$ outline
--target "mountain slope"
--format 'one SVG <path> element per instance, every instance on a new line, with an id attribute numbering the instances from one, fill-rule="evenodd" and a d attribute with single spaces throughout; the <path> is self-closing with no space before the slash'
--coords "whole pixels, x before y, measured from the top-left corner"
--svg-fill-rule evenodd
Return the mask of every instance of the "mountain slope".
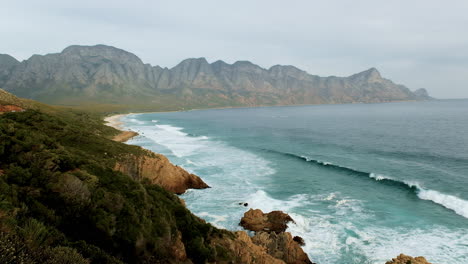
<path id="1" fill-rule="evenodd" d="M 381 102 L 405 100 L 417 100 L 421 98 L 402 85 L 398 85 L 389 80 L 382 78 L 379 72 L 374 68 L 346 77 L 321 77 L 309 74 L 295 67 L 278 65 L 265 69 L 247 61 L 238 61 L 231 65 L 219 60 L 210 64 L 204 58 L 186 59 L 171 69 L 145 64 L 135 55 L 120 49 L 103 45 L 94 46 L 70 46 L 59 53 L 43 55 L 36 55 L 20 63 L 13 59 L 0 57 L 0 83 L 0 87 L 19 96 L 56 104 L 72 104 L 102 103 L 124 105 L 144 105 L 149 108 L 165 108 L 169 109 L 214 107 L 337 103 L 368 102 Z"/>

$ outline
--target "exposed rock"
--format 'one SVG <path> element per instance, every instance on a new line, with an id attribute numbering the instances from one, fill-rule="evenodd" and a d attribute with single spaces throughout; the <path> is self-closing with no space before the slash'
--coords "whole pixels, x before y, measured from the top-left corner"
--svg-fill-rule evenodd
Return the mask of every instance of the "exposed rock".
<path id="1" fill-rule="evenodd" d="M 2 69 L 6 69 L 11 68 L 19 64 L 20 62 L 18 61 L 13 57 L 7 54 L 0 54 L 0 70 Z"/>
<path id="2" fill-rule="evenodd" d="M 309 259 L 306 253 L 302 250 L 301 246 L 304 245 L 304 240 L 299 237 L 294 237 L 288 232 L 284 232 L 287 228 L 287 223 L 294 221 L 289 215 L 281 211 L 274 211 L 265 214 L 260 209 L 251 209 L 245 213 L 241 220 L 240 225 L 247 229 L 255 232 L 255 234 L 252 238 L 253 243 L 266 249 L 267 253 L 276 258 L 284 261 L 289 264 L 295 264 L 312 263 Z"/>
<path id="3" fill-rule="evenodd" d="M 234 262 L 226 261 L 217 261 L 217 263 L 223 263 L 256 264 L 284 264 L 285 262 L 272 256 L 268 254 L 265 247 L 254 244 L 250 238 L 245 231 L 239 231 L 234 233 L 236 237 L 232 238 L 229 238 L 225 236 L 215 239 L 213 239 L 211 243 L 215 246 L 218 245 L 226 249 L 234 260 Z"/>
<path id="4" fill-rule="evenodd" d="M 398 101 L 405 100 L 419 100 L 418 96 L 405 87 L 383 78 L 375 67 L 348 77 L 320 77 L 290 66 L 275 65 L 267 70 L 247 61 L 240 61 L 230 64 L 220 61 L 209 64 L 205 58 L 187 59 L 170 69 L 144 64 L 136 55 L 117 48 L 103 45 L 95 46 L 70 46 L 59 53 L 33 56 L 27 60 L 20 62 L 7 55 L 0 56 L 0 86 L 17 95 L 29 98 L 42 100 L 49 103 L 76 104 L 93 102 L 98 103 L 124 104 L 169 105 L 173 108 L 209 107 L 307 104 Z"/>
<path id="5" fill-rule="evenodd" d="M 289 222 L 294 222 L 294 220 L 287 214 L 281 211 L 273 211 L 269 213 L 265 214 L 259 209 L 251 209 L 245 213 L 241 220 L 240 225 L 246 229 L 257 232 L 258 231 L 274 232 L 278 233 L 286 231 L 288 221 Z"/>
<path id="6" fill-rule="evenodd" d="M 172 255 L 174 260 L 177 260 L 178 263 L 192 263 L 187 257 L 185 246 L 183 242 L 182 241 L 182 235 L 180 231 L 177 231 L 177 235 L 176 236 L 175 241 L 171 241 L 173 242 L 171 248 Z"/>
<path id="7" fill-rule="evenodd" d="M 299 236 L 295 236 L 294 235 L 293 240 L 299 244 L 300 246 L 304 246 L 305 244 L 305 242 L 303 238 Z"/>
<path id="8" fill-rule="evenodd" d="M 260 246 L 267 248 L 267 253 L 276 258 L 284 261 L 288 264 L 312 264 L 307 255 L 296 241 L 295 242 L 289 232 L 276 233 L 258 232 L 252 238 L 253 243 Z"/>
<path id="9" fill-rule="evenodd" d="M 159 185 L 167 190 L 178 194 L 182 194 L 188 189 L 197 189 L 210 188 L 202 179 L 195 175 L 189 173 L 182 168 L 178 166 L 173 165 L 165 156 L 146 151 L 146 155 L 136 156 L 132 154 L 122 157 L 121 161 L 117 162 L 114 167 L 114 170 L 119 171 L 128 175 L 137 180 L 148 179 L 151 183 Z"/>
<path id="10" fill-rule="evenodd" d="M 397 258 L 393 258 L 392 261 L 387 261 L 386 264 L 432 264 L 425 259 L 425 258 L 421 256 L 414 258 L 413 257 L 402 254 L 400 254 Z"/>
<path id="11" fill-rule="evenodd" d="M 2 89 L 0 89 L 0 107 L 7 111 L 5 112 L 16 111 L 22 111 L 30 109 L 33 110 L 39 110 L 46 112 L 52 112 L 55 110 L 53 107 L 40 103 L 28 99 L 20 98 Z"/>
<path id="12" fill-rule="evenodd" d="M 0 54 L 0 88 L 5 82 L 5 81 L 9 79 L 11 74 L 14 69 L 14 68 L 21 63 L 11 56 L 6 54 Z"/>
<path id="13" fill-rule="evenodd" d="M 179 200 L 184 207 L 186 207 L 186 203 L 185 200 L 179 197 Z"/>
<path id="14" fill-rule="evenodd" d="M 112 140 L 119 142 L 125 142 L 136 136 L 138 136 L 138 133 L 131 131 L 122 131 L 122 132 L 115 136 Z"/>
<path id="15" fill-rule="evenodd" d="M 24 109 L 18 106 L 12 105 L 1 105 L 0 103 L 0 113 L 9 112 L 20 112 L 24 111 Z"/>

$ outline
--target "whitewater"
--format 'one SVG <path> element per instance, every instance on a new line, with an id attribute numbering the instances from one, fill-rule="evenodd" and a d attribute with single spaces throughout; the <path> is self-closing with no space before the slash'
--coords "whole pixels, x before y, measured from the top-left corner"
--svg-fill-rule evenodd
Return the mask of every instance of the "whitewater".
<path id="1" fill-rule="evenodd" d="M 261 209 L 265 212 L 281 210 L 291 215 L 295 222 L 289 225 L 288 231 L 305 239 L 305 249 L 312 261 L 319 263 L 383 263 L 401 253 L 416 256 L 422 255 L 434 263 L 468 263 L 468 140 L 463 132 L 467 132 L 468 101 L 434 101 L 436 102 L 353 105 L 283 107 L 212 110 L 166 113 L 132 114 L 121 119 L 125 127 L 141 134 L 128 142 L 165 155 L 174 163 L 202 177 L 211 188 L 203 190 L 190 190 L 182 196 L 190 210 L 219 228 L 243 230 L 238 224 L 244 212 L 251 208 Z"/>

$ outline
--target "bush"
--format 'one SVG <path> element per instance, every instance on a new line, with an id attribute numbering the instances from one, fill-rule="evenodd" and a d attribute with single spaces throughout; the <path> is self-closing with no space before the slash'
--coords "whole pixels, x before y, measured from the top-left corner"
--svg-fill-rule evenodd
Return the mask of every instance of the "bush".
<path id="1" fill-rule="evenodd" d="M 60 246 L 58 247 L 48 249 L 45 253 L 47 257 L 44 263 L 47 264 L 89 264 L 90 260 L 84 258 L 76 249 L 67 247 Z"/>
<path id="2" fill-rule="evenodd" d="M 31 264 L 35 263 L 34 259 L 28 249 L 23 242 L 18 236 L 11 235 L 0 231 L 0 263 L 5 263 L 14 264 L 18 263 Z"/>
<path id="3" fill-rule="evenodd" d="M 15 241 L 7 243 L 20 256 L 27 260 L 31 255 L 46 263 L 141 263 L 151 260 L 164 261 L 173 259 L 173 247 L 180 232 L 189 258 L 198 263 L 215 260 L 218 249 L 214 250 L 210 245 L 210 238 L 220 231 L 191 214 L 180 202 L 176 196 L 160 187 L 136 181 L 126 175 L 113 170 L 115 164 L 121 157 L 131 153 L 138 156 L 145 154 L 142 149 L 112 141 L 105 137 L 116 131 L 102 125 L 102 121 L 74 113 L 50 115 L 34 111 L 27 111 L 20 113 L 11 113 L 0 115 L 0 169 L 4 175 L 0 175 L 0 231 L 4 222 L 16 228 Z M 3 249 L 4 258 L 11 258 L 6 248 Z"/>

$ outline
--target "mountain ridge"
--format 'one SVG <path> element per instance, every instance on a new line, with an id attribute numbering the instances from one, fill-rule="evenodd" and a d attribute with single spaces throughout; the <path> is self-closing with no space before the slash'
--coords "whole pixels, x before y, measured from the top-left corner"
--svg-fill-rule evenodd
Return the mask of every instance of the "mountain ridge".
<path id="1" fill-rule="evenodd" d="M 274 65 L 267 69 L 248 61 L 237 61 L 231 64 L 220 60 L 210 63 L 203 57 L 185 59 L 172 68 L 151 65 L 143 62 L 138 56 L 124 50 L 105 45 L 85 46 L 73 45 L 66 48 L 62 52 L 43 55 L 34 55 L 20 63 L 6 55 L 0 56 L 0 87 L 16 95 L 53 104 L 85 104 L 91 102 L 95 103 L 122 104 L 130 105 L 143 104 L 150 108 L 164 107 L 171 110 L 195 108 L 312 104 L 354 103 L 359 102 L 368 103 L 413 100 L 425 100 L 430 98 L 423 93 L 414 93 L 407 88 L 382 77 L 377 69 L 373 68 L 345 77 L 330 76 L 322 77 L 308 73 L 292 65 Z"/>

